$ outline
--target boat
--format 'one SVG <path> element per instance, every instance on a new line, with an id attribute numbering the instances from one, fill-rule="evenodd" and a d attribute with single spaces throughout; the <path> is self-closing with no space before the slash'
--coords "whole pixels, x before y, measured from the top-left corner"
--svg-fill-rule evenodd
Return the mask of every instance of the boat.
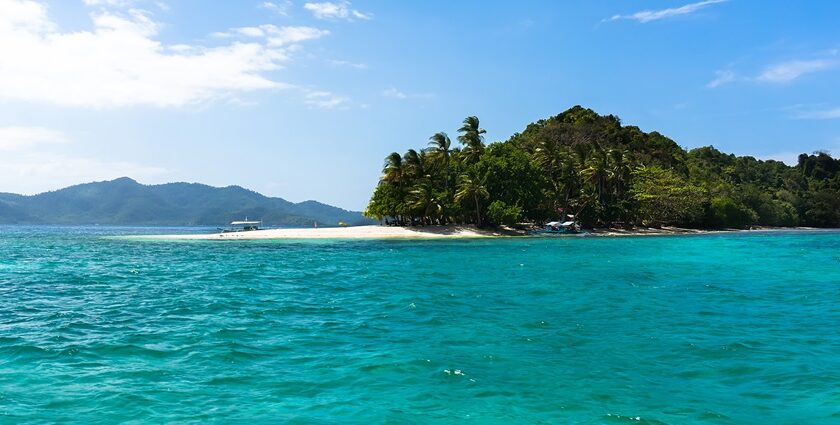
<path id="1" fill-rule="evenodd" d="M 581 233 L 581 228 L 579 223 L 574 220 L 574 215 L 566 215 L 570 219 L 563 222 L 557 221 L 553 221 L 546 223 L 543 229 L 533 231 L 529 234 L 538 235 L 548 235 L 577 234 Z"/>
<path id="2" fill-rule="evenodd" d="M 227 228 L 219 228 L 217 229 L 223 233 L 240 232 L 260 230 L 262 225 L 262 221 L 248 220 L 246 216 L 246 219 L 241 221 L 232 221 Z"/>

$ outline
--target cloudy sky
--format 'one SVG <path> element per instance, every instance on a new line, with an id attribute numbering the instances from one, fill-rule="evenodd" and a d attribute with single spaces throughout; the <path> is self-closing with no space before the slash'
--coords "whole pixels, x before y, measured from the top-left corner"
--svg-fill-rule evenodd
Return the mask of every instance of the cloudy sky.
<path id="1" fill-rule="evenodd" d="M 294 201 L 315 199 L 347 208 L 362 210 L 378 177 L 384 155 L 422 145 L 436 131 L 455 132 L 464 116 L 479 115 L 491 141 L 503 140 L 532 121 L 553 115 L 577 104 L 620 116 L 625 123 L 662 132 L 688 148 L 712 144 L 728 152 L 793 161 L 798 152 L 840 151 L 840 2 L 807 2 L 735 0 L 616 2 L 355 1 L 277 0 L 273 1 L 123 0 L 0 0 L 0 192 L 36 193 L 76 183 L 130 176 L 145 184 L 187 180 L 221 186 L 236 184 Z"/>

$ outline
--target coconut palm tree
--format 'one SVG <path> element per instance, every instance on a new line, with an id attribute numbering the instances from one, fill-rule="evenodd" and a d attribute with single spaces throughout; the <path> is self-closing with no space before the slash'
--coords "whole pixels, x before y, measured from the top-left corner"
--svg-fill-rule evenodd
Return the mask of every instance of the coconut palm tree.
<path id="1" fill-rule="evenodd" d="M 488 198 L 489 194 L 484 184 L 485 183 L 474 176 L 466 174 L 462 174 L 459 178 L 457 189 L 455 196 L 455 201 L 461 203 L 466 200 L 472 201 L 475 205 L 476 225 L 480 227 L 481 225 L 481 216 L 480 201 Z"/>
<path id="2" fill-rule="evenodd" d="M 629 153 L 625 148 L 617 148 L 613 149 L 610 149 L 609 154 L 610 158 L 611 174 L 613 178 L 613 189 L 616 195 L 619 196 L 623 195 L 627 188 L 633 168 Z"/>
<path id="3" fill-rule="evenodd" d="M 464 119 L 462 127 L 458 130 L 461 134 L 457 139 L 465 146 L 462 153 L 463 159 L 466 163 L 471 164 L 477 162 L 484 151 L 483 136 L 487 131 L 480 127 L 479 119 L 475 116 L 470 116 Z"/>
<path id="4" fill-rule="evenodd" d="M 430 147 L 428 148 L 429 156 L 432 157 L 440 168 L 444 191 L 444 204 L 448 205 L 450 201 L 449 182 L 449 163 L 452 153 L 451 144 L 451 140 L 445 132 L 440 132 L 433 135 L 429 140 L 428 144 Z M 442 216 L 445 225 L 448 215 L 444 209 Z"/>
<path id="5" fill-rule="evenodd" d="M 594 187 L 600 201 L 602 200 L 608 183 L 611 177 L 612 169 L 610 165 L 610 156 L 608 151 L 596 146 L 589 155 L 584 164 L 584 168 L 580 172 L 582 177 Z"/>
<path id="6" fill-rule="evenodd" d="M 445 132 L 439 132 L 430 137 L 428 144 L 430 146 L 428 150 L 430 156 L 441 163 L 444 179 L 445 188 L 448 189 L 448 179 L 447 177 L 449 161 L 452 152 L 451 145 L 451 140 Z"/>
<path id="7" fill-rule="evenodd" d="M 557 152 L 558 160 L 559 173 L 558 177 L 562 185 L 564 196 L 562 205 L 564 209 L 568 209 L 570 199 L 573 193 L 579 189 L 580 185 L 580 177 L 578 172 L 579 164 L 578 157 L 574 154 L 573 150 L 567 147 L 563 147 Z"/>
<path id="8" fill-rule="evenodd" d="M 408 177 L 409 180 L 416 180 L 423 177 L 426 173 L 425 154 L 422 150 L 418 152 L 416 149 L 409 149 L 403 156 L 403 164 L 404 172 Z"/>
<path id="9" fill-rule="evenodd" d="M 403 159 L 398 152 L 391 152 L 385 159 L 381 181 L 394 186 L 398 186 L 403 180 Z"/>
<path id="10" fill-rule="evenodd" d="M 428 178 L 423 178 L 418 181 L 409 192 L 406 200 L 411 211 L 417 213 L 421 218 L 422 223 L 427 224 L 432 224 L 436 219 L 440 218 L 443 212 L 443 203 L 435 194 L 433 186 Z"/>

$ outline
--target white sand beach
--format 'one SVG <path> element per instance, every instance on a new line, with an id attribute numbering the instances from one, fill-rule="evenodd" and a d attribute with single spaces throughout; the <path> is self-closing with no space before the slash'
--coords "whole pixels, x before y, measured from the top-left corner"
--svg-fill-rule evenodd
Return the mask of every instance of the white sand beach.
<path id="1" fill-rule="evenodd" d="M 271 229 L 241 232 L 202 234 L 170 235 L 155 235 L 143 236 L 143 238 L 167 239 L 202 240 L 240 240 L 263 239 L 421 239 L 444 238 L 474 238 L 493 237 L 510 235 L 512 234 L 497 230 L 478 229 L 473 226 L 427 226 L 405 227 L 368 225 L 364 226 L 317 228 L 303 228 Z"/>
<path id="2" fill-rule="evenodd" d="M 426 239 L 511 237 L 528 235 L 526 231 L 509 229 L 478 229 L 474 226 L 423 226 L 407 227 L 368 225 L 364 226 L 318 228 L 299 228 L 271 229 L 242 232 L 195 234 L 177 234 L 133 236 L 129 238 L 187 240 L 249 240 L 272 239 Z M 764 227 L 747 230 L 730 229 L 722 230 L 703 230 L 674 227 L 662 227 L 660 228 L 635 228 L 631 229 L 599 228 L 587 230 L 584 235 L 599 237 L 654 236 L 667 236 L 731 232 L 813 230 L 817 229 L 802 227 L 794 227 L 782 228 Z"/>

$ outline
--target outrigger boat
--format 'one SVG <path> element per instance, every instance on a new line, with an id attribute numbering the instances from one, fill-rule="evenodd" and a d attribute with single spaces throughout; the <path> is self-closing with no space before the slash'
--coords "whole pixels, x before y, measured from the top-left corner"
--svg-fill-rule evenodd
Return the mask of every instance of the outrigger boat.
<path id="1" fill-rule="evenodd" d="M 246 218 L 245 220 L 241 221 L 232 221 L 227 228 L 218 228 L 222 233 L 239 232 L 260 230 L 260 226 L 262 226 L 262 221 L 250 221 Z"/>
<path id="2" fill-rule="evenodd" d="M 566 216 L 571 219 L 565 222 L 555 221 L 548 222 L 543 229 L 532 231 L 531 234 L 536 235 L 570 234 L 577 234 L 581 233 L 581 227 L 574 219 L 574 215 L 568 215 Z"/>

